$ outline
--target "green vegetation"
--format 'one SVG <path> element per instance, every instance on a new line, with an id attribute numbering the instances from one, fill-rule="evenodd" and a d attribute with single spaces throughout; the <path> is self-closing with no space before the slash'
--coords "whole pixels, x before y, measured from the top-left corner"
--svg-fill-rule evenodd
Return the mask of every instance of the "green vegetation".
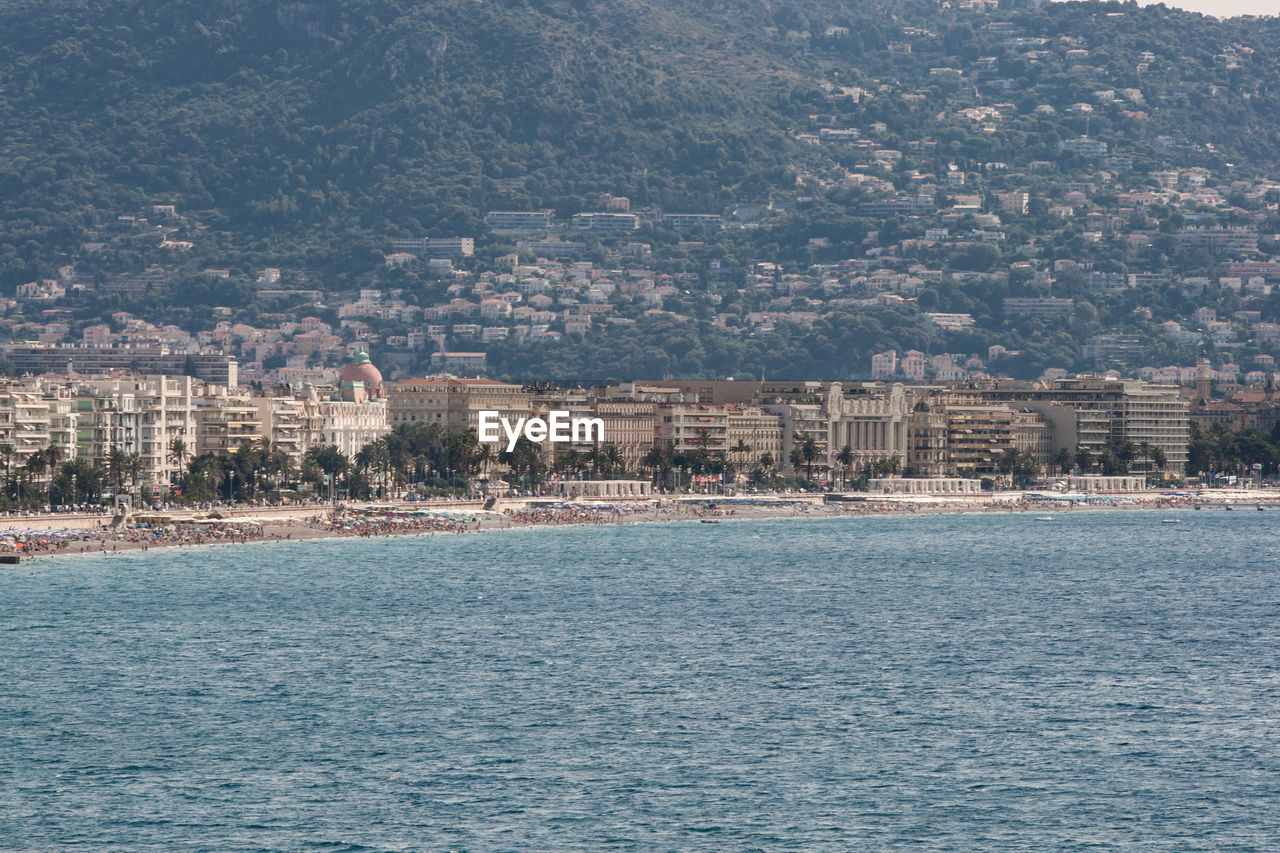
<path id="1" fill-rule="evenodd" d="M 444 296 L 439 276 L 381 267 L 390 236 L 477 235 L 475 270 L 515 247 L 482 223 L 485 210 L 551 208 L 562 221 L 610 192 L 652 211 L 740 212 L 747 227 L 689 236 L 652 224 L 624 238 L 652 244 L 654 271 L 691 276 L 663 307 L 684 320 L 619 311 L 636 325 L 599 328 L 552 343 L 498 343 L 489 349 L 492 371 L 511 378 L 733 375 L 847 376 L 864 372 L 869 353 L 889 348 L 970 353 L 999 342 L 1015 353 L 1000 370 L 1033 377 L 1048 365 L 1082 366 L 1080 341 L 1106 331 L 1136 335 L 1152 360 L 1188 361 L 1196 346 L 1171 343 L 1152 330 L 1202 303 L 1229 317 L 1241 300 L 1216 288 L 1194 302 L 1176 285 L 1144 285 L 1116 296 L 1088 293 L 1066 273 L 1054 294 L 1078 299 L 1069 323 L 1003 316 L 1003 297 L 1036 295 L 1019 260 L 1087 259 L 1104 271 L 1210 275 L 1222 259 L 1176 239 L 1187 221 L 1251 225 L 1263 236 L 1280 232 L 1275 196 L 1248 196 L 1233 183 L 1268 176 L 1280 165 L 1280 19 L 1220 20 L 1130 3 L 1057 3 L 977 15 L 926 0 L 888 0 L 855 6 L 824 0 L 784 3 L 588 0 L 248 2 L 244 0 L 13 0 L 0 6 L 0 294 L 73 263 L 85 287 L 62 302 L 75 312 L 73 332 L 119 309 L 195 331 L 212 325 L 210 307 L 226 307 L 234 320 L 265 325 L 321 309 L 260 296 L 249 283 L 258 267 L 284 267 L 295 285 L 336 293 L 370 285 L 402 288 L 411 304 L 428 306 Z M 750 287 L 748 271 L 761 260 L 793 272 L 866 256 L 870 249 L 891 261 L 989 277 L 932 281 L 903 305 L 842 307 L 813 324 L 785 321 L 745 336 L 732 330 L 779 295 Z M 997 192 L 1030 189 L 1028 212 L 1009 215 L 989 240 L 973 216 L 947 222 L 958 239 L 931 247 L 921 238 L 932 217 L 871 215 L 862 205 L 882 197 L 847 177 L 875 175 L 906 197 L 925 175 L 939 181 L 950 170 L 983 175 L 978 207 L 999 212 Z M 1126 160 L 1106 173 L 1132 188 L 1157 188 L 1159 170 L 1202 166 L 1227 203 L 1222 208 L 1131 207 L 1118 201 L 1097 159 L 1058 150 L 1086 133 Z M 1051 214 L 1071 181 L 1093 185 L 1090 205 L 1126 214 L 1122 230 L 1151 232 L 1149 245 L 1112 235 L 1087 240 L 1085 222 Z M 920 311 L 973 313 L 974 331 L 941 336 L 922 325 Z M 590 259 L 621 266 L 618 236 L 585 236 Z M 130 275 L 156 277 L 142 290 L 100 290 L 96 285 Z M 857 144 L 818 140 L 822 129 L 857 130 Z M 799 310 L 826 310 L 824 294 L 806 293 Z M 937 193 L 940 209 L 971 189 L 943 187 Z M 1278 319 L 1280 296 L 1257 306 L 1263 320 Z M 875 149 L 902 155 L 890 169 L 874 165 Z M 153 213 L 154 204 L 175 204 L 177 215 Z M 965 112 L 995 106 L 998 118 Z"/>

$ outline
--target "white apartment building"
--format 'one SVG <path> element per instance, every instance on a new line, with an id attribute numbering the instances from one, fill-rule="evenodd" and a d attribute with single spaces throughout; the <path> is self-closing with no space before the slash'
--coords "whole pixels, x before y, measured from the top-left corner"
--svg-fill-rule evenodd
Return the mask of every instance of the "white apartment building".
<path id="1" fill-rule="evenodd" d="M 137 485 L 164 490 L 174 483 L 184 467 L 171 454 L 174 439 L 181 439 L 187 447 L 186 461 L 196 454 L 197 422 L 193 405 L 198 386 L 190 376 L 146 376 L 125 379 L 89 380 L 76 383 L 75 424 L 77 455 L 99 468 L 106 468 L 111 454 L 116 451 L 138 455 L 143 463 Z"/>

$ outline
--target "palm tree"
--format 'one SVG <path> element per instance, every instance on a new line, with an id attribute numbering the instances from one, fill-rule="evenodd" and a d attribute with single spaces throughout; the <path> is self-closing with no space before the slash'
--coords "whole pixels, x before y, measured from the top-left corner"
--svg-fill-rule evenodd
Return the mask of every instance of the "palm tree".
<path id="1" fill-rule="evenodd" d="M 179 470 L 179 474 L 184 469 L 187 458 L 190 454 L 190 448 L 185 440 L 180 437 L 175 437 L 170 441 L 166 459 Z"/>
<path id="2" fill-rule="evenodd" d="M 286 450 L 276 450 L 272 455 L 270 461 L 270 470 L 275 475 L 274 482 L 277 498 L 281 486 L 285 485 L 292 479 L 294 472 L 294 463 L 293 458 Z"/>
<path id="3" fill-rule="evenodd" d="M 1163 448 L 1157 445 L 1152 447 L 1151 452 L 1151 459 L 1159 476 L 1161 483 L 1164 479 L 1165 467 L 1167 463 L 1167 456 Z"/>
<path id="4" fill-rule="evenodd" d="M 11 463 L 16 451 L 13 443 L 4 443 L 0 445 L 0 459 L 4 464 L 5 476 L 8 477 L 11 472 Z"/>
<path id="5" fill-rule="evenodd" d="M 50 503 L 52 505 L 53 480 L 57 471 L 58 471 L 65 456 L 62 446 L 56 443 L 52 443 L 45 449 L 44 454 L 46 462 L 50 475 L 49 483 Z"/>
<path id="6" fill-rule="evenodd" d="M 655 487 L 661 482 L 665 485 L 672 467 L 673 455 L 670 446 L 662 444 L 654 444 L 646 453 L 640 462 L 641 466 L 652 471 L 653 483 Z"/>
<path id="7" fill-rule="evenodd" d="M 845 488 L 848 477 L 851 473 L 852 466 L 855 460 L 855 455 L 850 445 L 846 444 L 841 449 L 836 457 L 836 461 L 841 467 L 842 476 L 841 479 L 841 489 Z"/>
<path id="8" fill-rule="evenodd" d="M 1072 463 L 1072 453 L 1065 447 L 1060 447 L 1054 458 L 1054 463 L 1059 472 L 1059 476 L 1066 476 Z"/>
<path id="9" fill-rule="evenodd" d="M 812 482 L 812 464 L 818 453 L 818 445 L 812 434 L 804 437 L 800 447 L 801 456 L 806 466 L 806 480 Z"/>
<path id="10" fill-rule="evenodd" d="M 128 454 L 124 451 L 117 448 L 110 451 L 107 462 L 107 474 L 115 492 L 121 492 L 128 470 Z"/>
<path id="11" fill-rule="evenodd" d="M 322 472 L 330 486 L 336 486 L 338 476 L 346 472 L 350 465 L 349 461 L 336 445 L 314 446 L 307 453 L 307 460 Z M 336 491 L 332 491 L 333 495 L 336 502 Z"/>
<path id="12" fill-rule="evenodd" d="M 133 453 L 128 455 L 125 461 L 125 471 L 129 479 L 131 490 L 136 488 L 138 480 L 145 467 L 145 463 L 140 454 Z"/>
<path id="13" fill-rule="evenodd" d="M 1143 471 L 1146 476 L 1150 477 L 1150 462 L 1151 452 L 1153 447 L 1150 442 L 1144 440 L 1137 445 L 1136 451 L 1138 458 L 1142 460 L 1143 466 Z"/>
<path id="14" fill-rule="evenodd" d="M 1015 448 L 1009 447 L 1002 452 L 996 463 L 998 472 L 1008 475 L 1011 483 L 1014 472 L 1017 467 L 1020 457 L 1019 451 Z"/>
<path id="15" fill-rule="evenodd" d="M 625 472 L 625 460 L 621 450 L 616 444 L 610 443 L 603 446 L 602 451 L 605 462 L 608 467 L 608 477 L 612 478 L 621 470 Z"/>
<path id="16" fill-rule="evenodd" d="M 44 473 L 48 468 L 48 464 L 46 456 L 43 451 L 36 451 L 30 455 L 24 464 L 24 468 L 27 473 L 28 483 L 33 487 L 36 480 L 42 478 Z M 34 487 L 30 490 L 34 493 Z"/>

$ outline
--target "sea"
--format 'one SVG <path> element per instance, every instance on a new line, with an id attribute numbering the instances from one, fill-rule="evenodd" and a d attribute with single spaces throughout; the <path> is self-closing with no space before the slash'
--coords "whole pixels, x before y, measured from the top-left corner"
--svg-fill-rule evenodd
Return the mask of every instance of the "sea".
<path id="1" fill-rule="evenodd" d="M 1197 511 L 1113 511 L 822 518 L 544 528 L 470 534 L 256 544 L 48 558 L 0 569 L 0 851 L 1277 851 L 1280 841 L 1280 511 Z"/>

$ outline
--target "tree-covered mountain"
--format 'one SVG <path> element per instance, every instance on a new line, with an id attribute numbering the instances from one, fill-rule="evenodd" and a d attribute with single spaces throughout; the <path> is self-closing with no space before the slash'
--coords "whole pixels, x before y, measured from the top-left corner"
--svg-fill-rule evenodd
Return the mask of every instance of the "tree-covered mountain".
<path id="1" fill-rule="evenodd" d="M 486 234 L 485 210 L 550 208 L 563 220 L 609 192 L 656 210 L 717 213 L 778 202 L 776 217 L 707 240 L 703 250 L 678 247 L 681 235 L 647 229 L 656 255 L 707 284 L 713 254 L 727 267 L 774 260 L 796 264 L 854 256 L 923 230 L 866 210 L 869 194 L 846 180 L 849 173 L 875 173 L 905 194 L 925 176 L 1000 167 L 1020 176 L 1047 162 L 1064 178 L 1091 179 L 1099 164 L 1060 148 L 1085 134 L 1126 158 L 1139 184 L 1161 169 L 1203 167 L 1219 182 L 1273 174 L 1280 163 L 1280 19 L 1216 19 L 1132 3 L 1009 3 L 999 12 L 974 12 L 934 0 L 713 0 L 330 0 L 326 2 L 217 0 L 10 0 L 0 3 L 0 293 L 71 262 L 95 279 L 158 269 L 191 288 L 129 309 L 173 307 L 199 314 L 195 294 L 221 286 L 191 278 L 206 267 L 305 266 L 311 283 L 332 291 L 377 274 L 390 236 Z M 960 248 L 945 260 L 959 269 L 1000 270 L 1018 242 L 1107 256 L 1080 243 L 1078 226 L 1052 222 L 1033 208 L 1031 217 L 1010 223 L 999 245 Z M 764 370 L 792 348 L 817 352 L 842 332 L 787 332 L 753 357 L 728 348 L 696 360 L 706 373 Z M 169 236 L 192 247 L 181 255 L 111 236 L 118 216 L 146 212 L 156 203 L 173 203 L 184 215 Z M 820 144 L 819 131 L 847 129 L 902 158 L 877 174 L 869 146 Z M 238 310 L 253 308 L 252 291 L 232 283 L 223 302 Z M 528 370 L 547 359 L 510 344 L 510 363 Z M 559 366 L 577 362 L 590 346 L 551 358 Z M 928 298 L 939 304 L 967 301 L 943 288 Z M 868 332 L 850 343 L 859 359 L 875 337 Z M 749 295 L 730 299 L 740 313 L 760 307 Z M 914 341 L 915 318 L 893 339 Z M 609 336 L 593 332 L 593 347 L 609 346 Z M 1007 186 L 993 178 L 983 200 Z"/>
<path id="2" fill-rule="evenodd" d="M 322 3 L 146 0 L 139 2 L 13 2 L 0 9 L 0 133 L 5 141 L 0 176 L 5 277 L 10 286 L 56 247 L 68 249 L 85 223 L 142 208 L 157 199 L 178 201 L 185 210 L 207 211 L 210 227 L 256 246 L 281 240 L 298 248 L 340 250 L 338 242 L 393 231 L 473 233 L 488 206 L 576 209 L 583 197 L 606 189 L 676 209 L 702 209 L 766 196 L 771 185 L 785 185 L 793 147 L 787 136 L 791 106 L 772 97 L 780 88 L 751 56 L 720 45 L 735 61 L 714 62 L 716 14 L 636 2 L 375 2 L 352 0 Z"/>

